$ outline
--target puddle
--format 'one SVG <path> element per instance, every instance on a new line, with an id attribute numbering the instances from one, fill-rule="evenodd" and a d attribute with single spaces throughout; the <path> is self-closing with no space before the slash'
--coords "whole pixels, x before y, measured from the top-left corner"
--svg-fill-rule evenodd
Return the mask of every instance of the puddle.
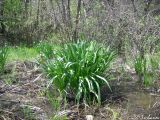
<path id="1" fill-rule="evenodd" d="M 118 86 L 114 87 L 114 91 L 113 95 L 117 94 L 118 97 L 118 95 L 122 96 L 121 102 L 113 102 L 111 106 L 110 104 L 110 108 L 112 109 L 119 114 L 121 114 L 121 116 L 122 120 L 142 120 L 151 119 L 151 120 L 155 118 L 156 120 L 160 120 L 160 93 L 159 93 L 155 91 L 150 91 L 154 87 L 150 87 L 149 90 L 144 88 L 136 83 L 131 81 L 127 81 L 129 82 L 123 82 Z M 120 109 L 120 112 L 117 110 Z"/>
<path id="2" fill-rule="evenodd" d="M 148 109 L 152 107 L 155 103 L 156 101 L 156 97 L 155 97 L 148 93 L 136 92 L 135 93 L 131 93 L 127 95 L 128 99 L 128 108 L 129 110 L 134 108 L 135 106 L 140 107 L 142 107 L 144 109 Z"/>
<path id="3" fill-rule="evenodd" d="M 143 92 L 131 92 L 133 93 L 129 93 L 126 95 L 128 99 L 127 106 L 126 104 L 125 108 L 127 111 L 128 116 L 132 116 L 134 117 L 138 116 L 141 117 L 137 120 L 144 118 L 142 117 L 149 117 L 149 119 L 153 117 L 158 117 L 156 118 L 160 119 L 160 115 L 158 111 L 160 111 L 160 95 L 156 94 L 149 93 Z"/>

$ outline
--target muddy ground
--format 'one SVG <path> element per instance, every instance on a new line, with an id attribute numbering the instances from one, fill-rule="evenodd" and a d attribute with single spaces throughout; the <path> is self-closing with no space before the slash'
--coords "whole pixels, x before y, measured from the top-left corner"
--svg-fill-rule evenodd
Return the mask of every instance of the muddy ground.
<path id="1" fill-rule="evenodd" d="M 112 88 L 113 92 L 109 92 L 105 85 L 102 89 L 102 99 L 103 101 L 101 106 L 94 105 L 89 107 L 82 104 L 78 109 L 72 100 L 67 100 L 68 102 L 64 110 L 63 106 L 58 112 L 53 108 L 46 94 L 46 88 L 48 80 L 44 77 L 41 71 L 36 64 L 36 63 L 28 61 L 20 62 L 16 61 L 8 64 L 4 72 L 0 77 L 0 120 L 56 120 L 51 116 L 62 116 L 65 114 L 67 117 L 67 119 L 76 120 L 80 119 L 85 120 L 87 115 L 90 115 L 96 120 L 148 120 L 146 119 L 152 120 L 152 119 L 156 120 L 160 120 L 160 80 L 157 80 L 154 85 L 148 88 L 141 86 L 137 83 L 137 77 L 134 72 L 127 72 L 123 76 L 117 76 L 117 79 L 111 83 Z M 130 77 L 124 78 L 125 75 Z"/>

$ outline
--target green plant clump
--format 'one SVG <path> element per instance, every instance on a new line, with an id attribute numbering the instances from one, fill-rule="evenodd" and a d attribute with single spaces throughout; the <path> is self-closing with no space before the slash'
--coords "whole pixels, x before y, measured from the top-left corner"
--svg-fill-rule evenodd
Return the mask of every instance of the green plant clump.
<path id="1" fill-rule="evenodd" d="M 44 51 L 42 55 L 43 60 L 39 60 L 40 64 L 41 64 L 43 69 L 48 76 L 50 79 L 51 77 L 51 83 L 52 83 L 61 91 L 65 93 L 65 92 L 72 91 L 73 94 L 74 92 L 76 102 L 79 103 L 81 99 L 82 100 L 87 103 L 92 100 L 96 100 L 99 103 L 101 103 L 100 89 L 102 85 L 107 84 L 110 89 L 111 89 L 107 80 L 103 77 L 103 73 L 110 68 L 110 64 L 112 63 L 115 56 L 114 52 L 110 51 L 109 47 L 106 49 L 102 44 L 98 44 L 95 42 L 80 42 L 76 43 L 65 44 L 62 48 L 53 52 L 53 58 L 50 58 L 46 59 L 48 56 L 48 52 Z"/>
<path id="2" fill-rule="evenodd" d="M 139 56 L 138 56 L 135 61 L 134 66 L 135 66 L 135 70 L 137 74 L 139 77 L 140 82 L 142 82 L 146 87 L 151 85 L 153 82 L 153 81 L 156 77 L 156 69 L 158 69 L 158 65 L 159 65 L 157 61 L 149 57 L 147 59 L 147 56 L 146 56 L 143 58 Z"/>
<path id="3" fill-rule="evenodd" d="M 0 73 L 3 72 L 5 64 L 6 64 L 7 58 L 8 48 L 6 47 L 2 47 L 4 48 L 0 48 Z"/>
<path id="4" fill-rule="evenodd" d="M 36 48 L 38 53 L 40 53 L 41 56 L 42 54 L 44 58 L 45 56 L 45 59 L 48 59 L 53 58 L 53 46 L 48 43 L 46 43 L 42 42 L 38 44 Z"/>
<path id="5" fill-rule="evenodd" d="M 143 60 L 141 57 L 137 57 L 135 61 L 135 65 L 134 63 L 136 73 L 140 76 L 144 74 L 146 71 L 146 67 L 147 63 L 145 57 Z"/>

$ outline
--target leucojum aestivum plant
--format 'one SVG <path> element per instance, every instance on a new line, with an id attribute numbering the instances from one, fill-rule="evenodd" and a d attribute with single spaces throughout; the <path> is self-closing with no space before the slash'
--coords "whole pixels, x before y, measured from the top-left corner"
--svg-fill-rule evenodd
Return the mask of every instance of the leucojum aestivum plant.
<path id="1" fill-rule="evenodd" d="M 61 49 L 56 50 L 52 50 L 52 57 L 48 57 L 48 52 L 44 51 L 41 51 L 41 56 L 39 60 L 39 62 L 42 67 L 44 71 L 50 79 L 50 83 L 55 85 L 60 91 L 64 91 L 64 93 L 69 92 L 67 91 L 72 91 L 74 94 L 76 102 L 79 103 L 81 99 L 82 100 L 87 103 L 91 102 L 93 100 L 97 101 L 100 105 L 101 99 L 100 90 L 102 86 L 106 84 L 109 88 L 111 90 L 108 80 L 104 77 L 103 78 L 103 73 L 108 70 L 115 57 L 115 53 L 110 50 L 109 48 L 110 47 L 106 48 L 101 44 L 99 44 L 95 42 L 88 42 L 80 41 L 82 42 L 65 44 Z"/>

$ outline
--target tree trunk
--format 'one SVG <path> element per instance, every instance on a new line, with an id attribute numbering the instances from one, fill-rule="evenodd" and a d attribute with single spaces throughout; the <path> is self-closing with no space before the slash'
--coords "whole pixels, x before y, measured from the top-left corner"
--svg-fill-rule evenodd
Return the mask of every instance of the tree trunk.
<path id="1" fill-rule="evenodd" d="M 62 16 L 63 24 L 66 25 L 66 9 L 65 5 L 64 0 L 62 0 Z"/>
<path id="2" fill-rule="evenodd" d="M 73 35 L 73 41 L 76 42 L 77 42 L 78 36 L 78 27 L 80 14 L 81 6 L 81 0 L 78 0 L 77 12 L 75 24 L 75 29 Z"/>
<path id="3" fill-rule="evenodd" d="M 3 13 L 4 9 L 3 11 L 4 5 L 4 0 L 3 0 L 1 1 L 0 2 L 0 25 L 1 23 L 0 33 L 4 34 L 5 32 L 4 17 L 3 19 L 4 15 Z"/>
<path id="4" fill-rule="evenodd" d="M 28 18 L 28 10 L 29 0 L 25 0 L 25 4 L 24 2 L 25 6 L 25 14 L 24 18 Z"/>
<path id="5" fill-rule="evenodd" d="M 68 14 L 68 26 L 72 28 L 72 23 L 71 16 L 70 3 L 72 1 L 68 0 L 68 4 L 67 8 Z"/>
<path id="6" fill-rule="evenodd" d="M 40 0 L 38 0 L 38 6 L 37 11 L 36 22 L 36 26 L 35 27 L 37 28 L 39 24 L 39 20 L 40 12 Z"/>

